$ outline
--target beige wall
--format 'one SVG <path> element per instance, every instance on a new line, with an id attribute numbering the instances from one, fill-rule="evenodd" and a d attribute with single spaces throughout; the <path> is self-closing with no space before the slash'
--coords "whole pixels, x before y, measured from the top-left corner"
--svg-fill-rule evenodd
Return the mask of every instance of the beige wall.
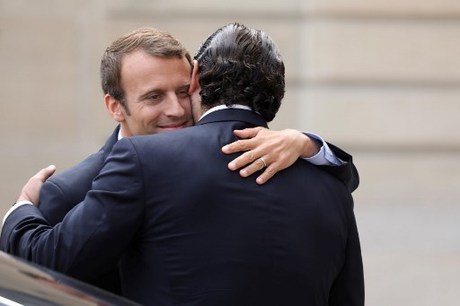
<path id="1" fill-rule="evenodd" d="M 184 42 L 193 53 L 203 38 L 219 26 L 234 20 L 265 30 L 278 42 L 287 66 L 287 95 L 278 118 L 272 124 L 273 128 L 291 127 L 318 133 L 353 154 L 361 175 L 361 186 L 354 194 L 366 271 L 368 305 L 455 305 L 458 301 L 457 290 L 460 272 L 459 184 L 460 180 L 460 2 L 456 0 L 363 0 L 213 1 L 209 0 L 187 1 L 108 0 L 28 1 L 0 0 L 0 158 L 0 213 L 4 213 L 27 178 L 39 168 L 54 162 L 60 170 L 71 166 L 102 145 L 114 126 L 104 109 L 99 85 L 98 66 L 103 49 L 116 37 L 140 26 L 152 26 L 170 31 Z"/>

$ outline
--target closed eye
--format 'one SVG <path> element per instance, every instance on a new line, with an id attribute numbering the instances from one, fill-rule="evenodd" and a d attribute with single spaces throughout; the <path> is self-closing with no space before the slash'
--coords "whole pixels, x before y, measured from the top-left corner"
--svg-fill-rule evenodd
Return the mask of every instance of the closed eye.
<path id="1" fill-rule="evenodd" d="M 163 100 L 164 96 L 162 93 L 156 93 L 152 92 L 145 94 L 140 100 L 146 104 L 155 104 L 160 102 Z"/>
<path id="2" fill-rule="evenodd" d="M 181 87 L 176 91 L 176 95 L 181 98 L 186 98 L 190 96 L 189 93 L 189 89 L 190 85 L 188 84 Z"/>
<path id="3" fill-rule="evenodd" d="M 188 94 L 188 90 L 182 90 L 176 93 L 178 97 L 183 98 L 187 98 L 191 96 Z"/>

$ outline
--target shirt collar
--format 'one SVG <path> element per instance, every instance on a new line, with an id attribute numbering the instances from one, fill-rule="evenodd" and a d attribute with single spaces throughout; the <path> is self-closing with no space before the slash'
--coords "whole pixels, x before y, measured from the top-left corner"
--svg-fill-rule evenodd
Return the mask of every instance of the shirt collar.
<path id="1" fill-rule="evenodd" d="M 219 110 L 228 109 L 240 109 L 252 111 L 252 109 L 246 105 L 234 104 L 229 106 L 225 105 L 220 105 L 213 107 L 208 110 L 201 116 L 199 120 L 211 113 Z"/>

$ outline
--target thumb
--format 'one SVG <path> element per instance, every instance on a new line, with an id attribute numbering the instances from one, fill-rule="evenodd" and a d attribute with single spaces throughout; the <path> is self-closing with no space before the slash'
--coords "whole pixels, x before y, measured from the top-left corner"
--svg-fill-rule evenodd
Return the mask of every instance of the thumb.
<path id="1" fill-rule="evenodd" d="M 43 183 L 55 172 L 56 168 L 54 165 L 51 165 L 42 169 L 29 179 L 27 183 L 23 187 L 19 196 L 17 202 L 22 201 L 28 201 L 38 205 L 40 192 Z"/>
<path id="2" fill-rule="evenodd" d="M 34 175 L 35 178 L 41 180 L 39 181 L 45 182 L 48 178 L 54 174 L 56 170 L 56 166 L 55 165 L 51 165 L 47 167 L 42 169 Z"/>

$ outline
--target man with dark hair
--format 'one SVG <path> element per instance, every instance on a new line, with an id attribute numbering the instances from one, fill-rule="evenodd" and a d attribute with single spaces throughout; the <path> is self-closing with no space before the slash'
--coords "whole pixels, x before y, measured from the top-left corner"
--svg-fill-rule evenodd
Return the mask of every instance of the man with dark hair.
<path id="1" fill-rule="evenodd" d="M 55 225 L 62 221 L 66 213 L 83 200 L 86 194 L 91 188 L 92 181 L 99 173 L 106 159 L 118 139 L 131 136 L 153 134 L 191 126 L 194 122 L 192 115 L 188 92 L 192 63 L 191 56 L 182 44 L 169 33 L 152 28 L 141 28 L 116 39 L 105 51 L 101 60 L 100 73 L 105 105 L 109 114 L 119 125 L 101 150 L 93 154 L 77 165 L 49 179 L 44 185 L 40 193 L 39 208 L 50 225 Z M 291 164 L 301 155 L 308 157 L 317 153 L 316 142 L 298 132 L 285 133 L 275 132 L 267 135 L 268 130 L 264 130 L 256 138 L 249 140 L 240 140 L 229 147 L 238 148 L 238 144 L 243 141 L 262 143 L 234 161 L 237 169 L 246 164 L 250 165 L 241 173 L 246 176 L 261 169 L 262 164 L 257 158 L 262 157 L 267 166 L 257 179 L 259 183 L 263 183 L 275 173 Z M 330 145 L 339 158 L 347 162 L 339 166 L 321 166 L 327 170 L 331 170 L 352 188 L 356 188 L 358 175 L 349 155 Z M 91 281 L 92 284 L 115 293 L 120 293 L 117 272 L 112 272 Z M 262 137 L 263 133 L 270 137 L 267 141 Z M 274 141 L 276 146 L 268 145 Z M 284 142 L 275 142 L 279 138 Z M 187 154 L 188 147 L 182 153 Z M 323 148 L 328 146 L 325 142 Z"/>
<path id="2" fill-rule="evenodd" d="M 195 58 L 190 86 L 193 115 L 200 119 L 194 127 L 167 133 L 121 139 L 116 145 L 84 201 L 68 214 L 59 225 L 51 227 L 34 205 L 22 205 L 13 209 L 5 219 L 0 246 L 17 255 L 85 280 L 99 275 L 119 261 L 124 296 L 146 305 L 364 305 L 363 273 L 358 234 L 353 211 L 353 200 L 346 186 L 331 175 L 306 162 L 298 161 L 263 185 L 258 185 L 252 179 L 246 180 L 224 167 L 232 158 L 218 151 L 222 146 L 235 140 L 233 130 L 266 125 L 277 112 L 284 94 L 284 66 L 275 44 L 265 33 L 237 24 L 230 24 L 219 29 L 205 41 Z M 26 184 L 18 200 L 37 201 L 40 184 L 54 171 L 46 167 Z"/>

